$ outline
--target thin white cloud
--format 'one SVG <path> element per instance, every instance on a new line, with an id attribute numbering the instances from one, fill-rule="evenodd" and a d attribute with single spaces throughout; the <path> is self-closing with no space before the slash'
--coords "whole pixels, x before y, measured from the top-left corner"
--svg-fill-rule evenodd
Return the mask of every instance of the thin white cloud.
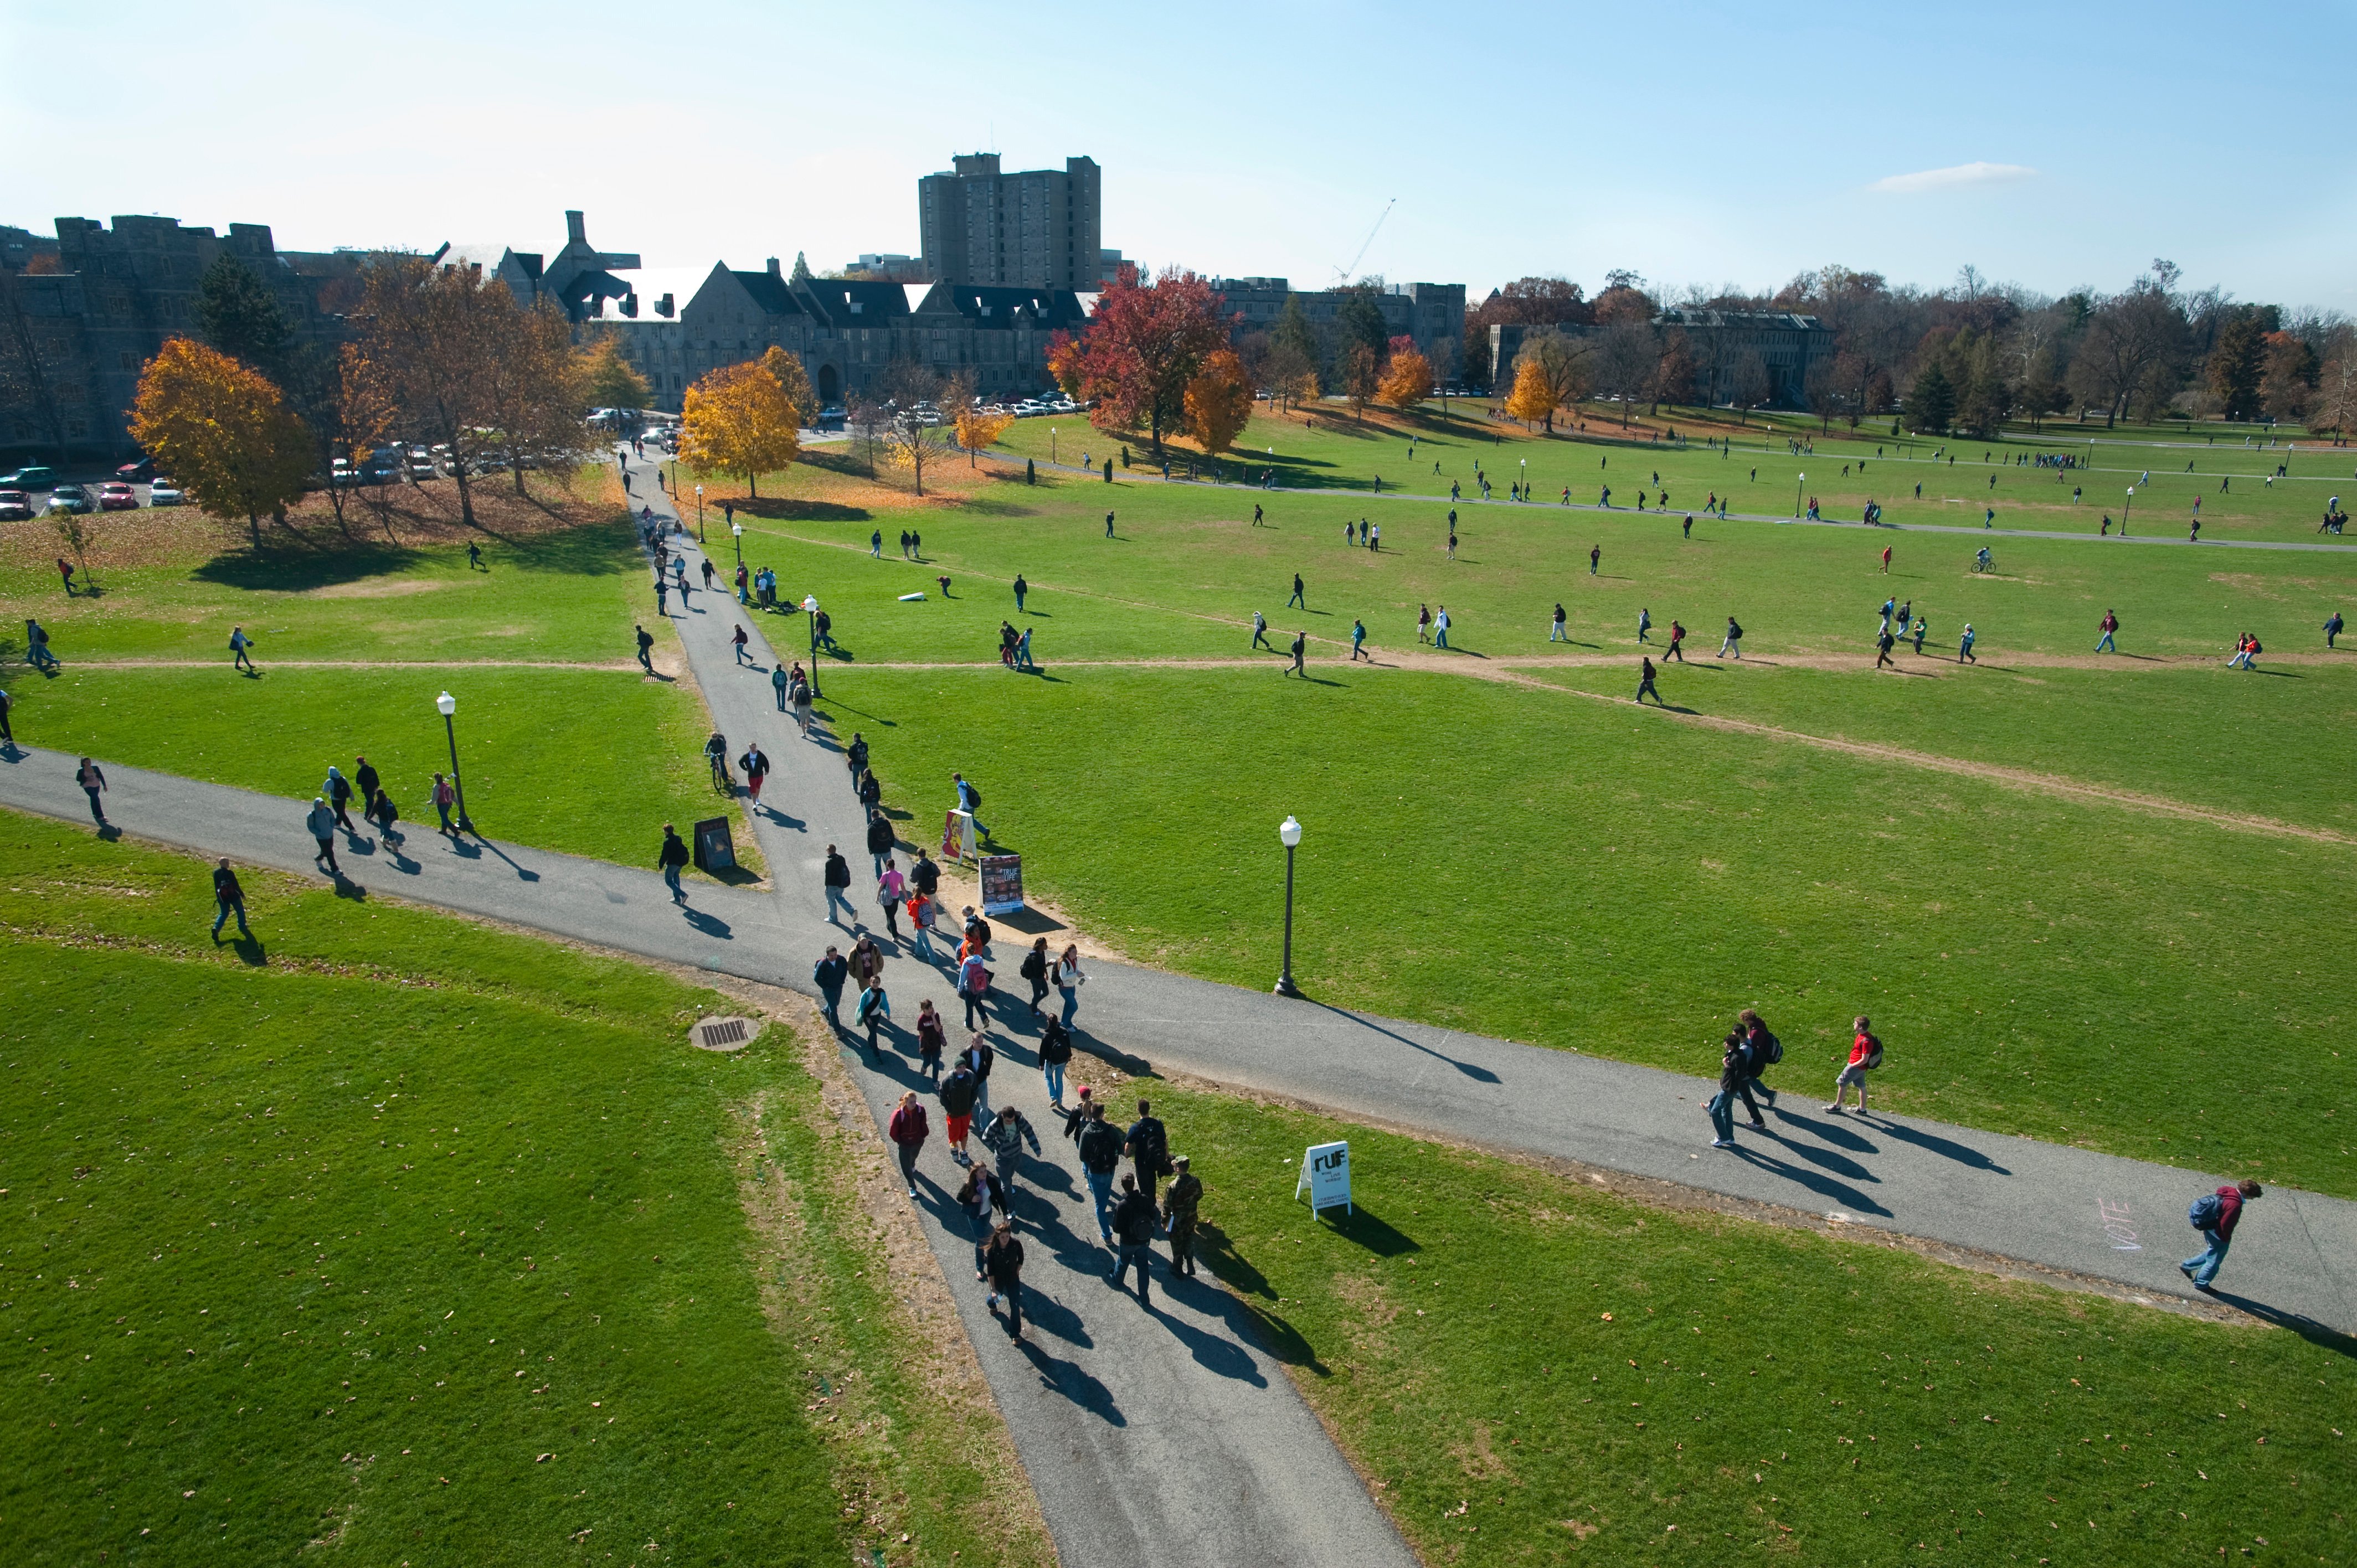
<path id="1" fill-rule="evenodd" d="M 2039 171 L 2024 166 L 1977 161 L 1957 166 L 1892 176 L 1873 182 L 1867 188 L 1872 191 L 1898 194 L 1914 194 L 1972 186 L 2013 183 L 2035 177 Z"/>

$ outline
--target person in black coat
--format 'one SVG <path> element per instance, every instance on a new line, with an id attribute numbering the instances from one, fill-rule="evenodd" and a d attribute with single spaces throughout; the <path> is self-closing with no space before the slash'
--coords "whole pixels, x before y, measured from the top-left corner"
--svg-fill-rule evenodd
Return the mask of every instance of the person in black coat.
<path id="1" fill-rule="evenodd" d="M 994 1309 L 1003 1298 L 1006 1303 L 1010 1337 L 1022 1339 L 1022 1289 L 1019 1276 L 1025 1251 L 1009 1221 L 1000 1220 L 982 1251 L 982 1263 L 992 1285 L 985 1304 Z"/>
<path id="2" fill-rule="evenodd" d="M 821 992 L 829 1022 L 840 1027 L 839 1006 L 848 973 L 848 963 L 834 945 L 829 945 L 823 959 L 814 965 L 813 978 Z"/>
<path id="3" fill-rule="evenodd" d="M 671 889 L 675 904 L 683 904 L 686 901 L 680 877 L 681 870 L 691 862 L 688 847 L 676 832 L 673 824 L 667 822 L 663 825 L 664 840 L 659 854 L 658 863 L 665 881 Z"/>
<path id="4" fill-rule="evenodd" d="M 866 829 L 866 844 L 873 859 L 873 875 L 879 880 L 883 874 L 885 861 L 896 848 L 896 834 L 890 821 L 879 811 L 870 812 Z"/>
<path id="5" fill-rule="evenodd" d="M 1112 1226 L 1118 1243 L 1117 1262 L 1108 1280 L 1119 1289 L 1126 1273 L 1134 1267 L 1136 1273 L 1136 1289 L 1141 1305 L 1150 1303 L 1149 1268 L 1152 1239 L 1157 1228 L 1157 1210 L 1154 1201 L 1137 1190 L 1133 1177 L 1125 1175 L 1121 1179 L 1123 1195 L 1114 1209 Z"/>
<path id="6" fill-rule="evenodd" d="M 850 902 L 847 892 L 852 882 L 847 862 L 840 854 L 836 845 L 830 843 L 827 849 L 823 875 L 827 903 L 826 909 L 829 923 L 834 923 L 836 905 L 841 905 L 845 916 L 855 929 L 858 924 L 856 913 Z"/>
<path id="7" fill-rule="evenodd" d="M 1048 975 L 1049 962 L 1045 937 L 1037 938 L 1030 951 L 1027 953 L 1019 967 L 1019 974 L 1031 984 L 1030 1009 L 1035 1018 L 1041 1015 L 1040 1002 L 1047 994 L 1049 988 Z"/>

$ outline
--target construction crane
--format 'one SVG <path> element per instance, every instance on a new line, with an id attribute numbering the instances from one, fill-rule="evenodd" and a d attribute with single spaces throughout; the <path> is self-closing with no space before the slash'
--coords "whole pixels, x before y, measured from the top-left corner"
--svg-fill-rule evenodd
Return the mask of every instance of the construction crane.
<path id="1" fill-rule="evenodd" d="M 1351 280 L 1396 201 L 1394 197 L 1389 200 L 1371 229 L 1366 238 L 1348 266 L 1337 269 L 1337 285 L 1347 285 Z"/>

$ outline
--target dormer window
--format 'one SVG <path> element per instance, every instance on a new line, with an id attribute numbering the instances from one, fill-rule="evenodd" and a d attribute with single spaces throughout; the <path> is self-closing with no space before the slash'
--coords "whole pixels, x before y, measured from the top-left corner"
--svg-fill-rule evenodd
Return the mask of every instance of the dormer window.
<path id="1" fill-rule="evenodd" d="M 849 309 L 852 314 L 860 314 L 863 310 L 863 303 L 856 301 L 850 301 Z"/>

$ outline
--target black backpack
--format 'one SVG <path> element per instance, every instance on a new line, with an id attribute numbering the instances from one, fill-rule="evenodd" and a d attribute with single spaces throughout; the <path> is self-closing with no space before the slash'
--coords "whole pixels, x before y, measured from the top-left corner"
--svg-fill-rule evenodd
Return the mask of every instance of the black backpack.
<path id="1" fill-rule="evenodd" d="M 1146 1118 L 1138 1132 L 1138 1160 L 1150 1171 L 1166 1174 L 1169 1168 L 1167 1131 L 1158 1119 Z"/>
<path id="2" fill-rule="evenodd" d="M 982 795 L 977 788 L 969 783 L 967 789 L 969 811 L 978 811 L 982 804 Z"/>
<path id="3" fill-rule="evenodd" d="M 1078 1141 L 1078 1151 L 1084 1166 L 1100 1174 L 1109 1173 L 1118 1165 L 1123 1140 L 1120 1133 L 1108 1122 L 1092 1122 L 1083 1128 Z"/>

